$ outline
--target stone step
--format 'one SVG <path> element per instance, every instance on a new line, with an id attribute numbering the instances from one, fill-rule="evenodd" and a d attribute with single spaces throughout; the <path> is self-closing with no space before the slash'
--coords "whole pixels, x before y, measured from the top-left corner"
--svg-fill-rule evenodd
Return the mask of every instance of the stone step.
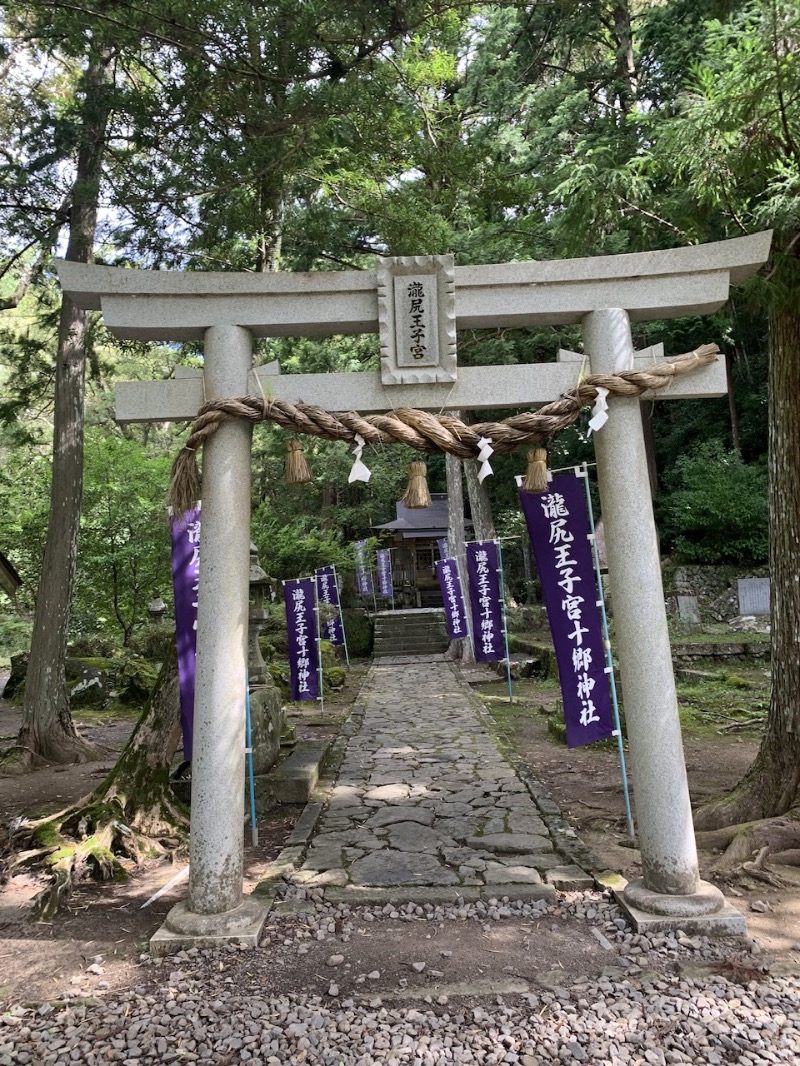
<path id="1" fill-rule="evenodd" d="M 436 638 L 414 641 L 407 640 L 375 641 L 373 648 L 373 654 L 377 655 L 398 654 L 408 654 L 416 652 L 434 652 L 438 650 L 445 651 L 449 644 L 447 637 L 437 636 Z"/>
<path id="2" fill-rule="evenodd" d="M 402 621 L 404 622 L 393 623 L 381 621 L 375 623 L 375 633 L 394 633 L 439 631 L 444 629 L 445 623 L 443 618 L 439 621 L 426 621 L 417 623 Z"/>
<path id="3" fill-rule="evenodd" d="M 330 748 L 330 741 L 300 741 L 286 760 L 278 766 L 271 775 L 274 797 L 278 802 L 304 804 L 308 801 L 319 780 L 321 768 Z"/>
<path id="4" fill-rule="evenodd" d="M 399 638 L 420 635 L 438 634 L 446 632 L 443 624 L 439 626 L 403 627 L 392 628 L 386 627 L 380 628 L 376 628 L 375 633 L 376 637 Z"/>

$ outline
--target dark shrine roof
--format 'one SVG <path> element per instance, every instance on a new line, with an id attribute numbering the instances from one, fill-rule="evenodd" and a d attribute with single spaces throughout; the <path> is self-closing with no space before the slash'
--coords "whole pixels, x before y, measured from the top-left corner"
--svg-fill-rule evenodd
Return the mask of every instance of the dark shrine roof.
<path id="1" fill-rule="evenodd" d="M 13 599 L 16 589 L 22 584 L 22 580 L 8 558 L 0 551 L 0 590 L 5 591 L 9 597 Z"/>
<path id="2" fill-rule="evenodd" d="M 400 533 L 404 539 L 442 537 L 447 535 L 449 511 L 447 493 L 432 494 L 430 507 L 409 509 L 400 500 L 396 504 L 396 520 L 372 527 L 373 529 Z M 467 519 L 465 524 L 472 525 L 471 521 Z"/>

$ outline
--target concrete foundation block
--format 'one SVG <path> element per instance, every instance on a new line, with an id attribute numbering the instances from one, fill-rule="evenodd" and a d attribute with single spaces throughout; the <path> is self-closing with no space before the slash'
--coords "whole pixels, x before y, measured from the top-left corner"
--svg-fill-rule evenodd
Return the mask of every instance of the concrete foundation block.
<path id="1" fill-rule="evenodd" d="M 554 886 L 556 890 L 564 892 L 583 891 L 594 887 L 594 878 L 577 865 L 564 865 L 555 867 L 545 872 L 544 877 L 545 882 Z"/>
<path id="2" fill-rule="evenodd" d="M 615 898 L 635 932 L 644 934 L 668 932 L 680 929 L 690 936 L 695 935 L 714 937 L 742 936 L 746 934 L 746 921 L 743 914 L 726 903 L 718 910 L 712 913 L 689 916 L 673 916 L 649 913 L 633 906 L 626 900 L 622 891 L 614 891 Z"/>
<path id="3" fill-rule="evenodd" d="M 150 954 L 154 957 L 161 957 L 194 947 L 211 947 L 233 942 L 249 947 L 257 947 L 265 921 L 271 906 L 269 901 L 248 897 L 234 910 L 212 915 L 200 915 L 189 911 L 186 901 L 182 901 L 172 908 L 163 924 L 150 939 Z"/>
<path id="4" fill-rule="evenodd" d="M 321 767 L 329 750 L 330 744 L 326 742 L 301 742 L 287 759 L 277 768 L 272 776 L 272 782 L 275 799 L 280 803 L 304 804 L 308 801 L 319 780 Z"/>

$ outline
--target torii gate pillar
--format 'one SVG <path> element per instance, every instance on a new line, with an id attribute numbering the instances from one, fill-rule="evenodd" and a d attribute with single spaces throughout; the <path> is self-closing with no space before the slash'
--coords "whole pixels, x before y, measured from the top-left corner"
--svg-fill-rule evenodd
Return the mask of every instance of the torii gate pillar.
<path id="1" fill-rule="evenodd" d="M 252 336 L 319 336 L 376 332 L 397 309 L 389 299 L 391 276 L 386 270 L 263 275 L 142 271 L 59 262 L 62 288 L 80 308 L 102 309 L 106 327 L 118 337 L 143 340 L 204 342 L 204 380 L 184 376 L 172 381 L 121 384 L 116 391 L 119 422 L 192 420 L 205 399 L 269 391 L 273 398 L 365 413 L 405 406 L 431 410 L 524 407 L 547 403 L 576 385 L 575 363 L 455 368 L 452 345 L 457 328 L 581 324 L 593 372 L 612 373 L 635 365 L 629 322 L 711 313 L 726 302 L 730 284 L 749 278 L 768 257 L 770 232 L 707 245 L 587 259 L 452 268 L 440 261 L 434 266 L 413 258 L 393 262 L 401 277 L 415 283 L 419 270 L 432 272 L 450 310 L 436 339 L 441 356 L 439 369 L 279 376 L 276 365 L 251 370 Z M 699 879 L 638 400 L 611 397 L 608 421 L 595 438 L 642 856 L 644 880 L 630 884 L 621 900 L 638 929 L 684 928 L 726 934 L 744 931 L 744 920 L 714 888 Z M 176 906 L 151 941 L 153 953 L 230 938 L 257 943 L 265 911 L 256 900 L 242 898 L 244 795 L 244 711 L 249 571 L 250 429 L 244 424 L 227 423 L 206 443 L 204 457 L 189 900 Z M 723 362 L 678 379 L 658 395 L 666 399 L 724 395 L 727 389 Z"/>
<path id="2" fill-rule="evenodd" d="M 709 931 L 744 932 L 744 921 L 739 913 L 726 906 L 721 891 L 700 879 L 680 726 L 643 429 L 638 398 L 613 397 L 608 422 L 593 436 L 609 571 L 628 740 L 632 766 L 638 833 L 644 877 L 629 884 L 620 899 L 638 930 L 660 925 L 664 916 L 693 919 Z M 591 373 L 611 375 L 634 367 L 634 354 L 629 317 L 624 309 L 595 310 L 582 319 L 583 345 L 590 358 Z"/>
<path id="3" fill-rule="evenodd" d="M 201 575 L 199 588 L 197 646 L 210 653 L 197 656 L 191 801 L 189 900 L 172 907 L 165 929 L 155 936 L 154 949 L 176 950 L 176 939 L 234 938 L 257 944 L 266 909 L 254 898 L 242 899 L 243 868 L 244 777 L 246 673 L 249 600 L 249 570 L 241 564 L 250 551 L 251 425 L 242 420 L 227 422 L 204 447 L 202 478 Z M 252 338 L 250 331 L 234 325 L 216 325 L 206 330 L 204 348 L 206 394 L 208 399 L 246 394 L 252 361 Z"/>

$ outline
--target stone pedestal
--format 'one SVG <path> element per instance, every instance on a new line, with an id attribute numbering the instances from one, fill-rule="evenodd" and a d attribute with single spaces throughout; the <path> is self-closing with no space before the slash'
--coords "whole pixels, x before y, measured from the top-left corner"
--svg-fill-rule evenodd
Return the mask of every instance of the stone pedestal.
<path id="1" fill-rule="evenodd" d="M 210 915 L 196 914 L 190 910 L 188 901 L 182 901 L 172 908 L 163 924 L 150 940 L 150 953 L 154 958 L 176 953 L 187 948 L 216 946 L 227 941 L 235 941 L 250 947 L 257 947 L 269 907 L 265 900 L 249 896 L 231 911 Z"/>
<path id="2" fill-rule="evenodd" d="M 273 682 L 250 690 L 251 724 L 254 770 L 255 775 L 265 774 L 277 761 L 280 751 L 281 739 L 285 724 L 285 717 L 281 696 Z"/>

